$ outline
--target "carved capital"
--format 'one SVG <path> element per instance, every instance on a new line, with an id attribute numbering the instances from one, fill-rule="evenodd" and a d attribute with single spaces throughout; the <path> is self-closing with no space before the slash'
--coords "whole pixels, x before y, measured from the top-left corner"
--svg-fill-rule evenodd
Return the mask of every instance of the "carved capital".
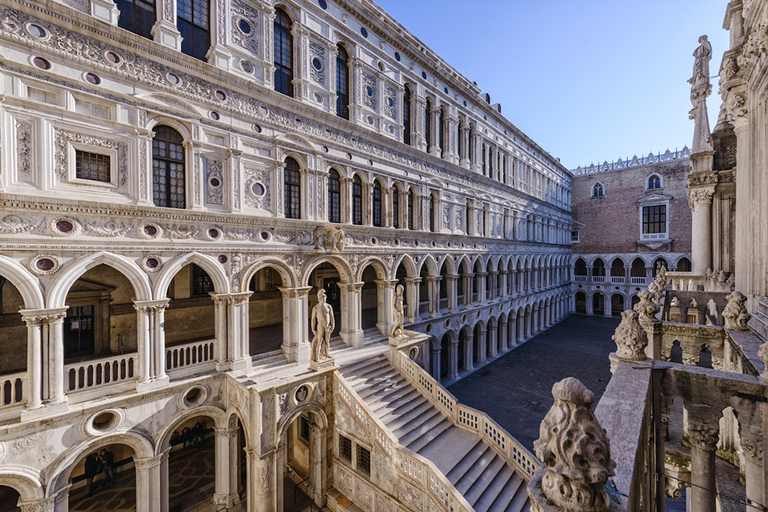
<path id="1" fill-rule="evenodd" d="M 18 312 L 22 315 L 22 319 L 28 326 L 34 326 L 46 323 L 53 323 L 62 322 L 65 317 L 68 306 L 60 308 L 38 309 L 23 309 Z"/>
<path id="2" fill-rule="evenodd" d="M 623 359 L 635 361 L 641 361 L 647 358 L 644 351 L 648 344 L 648 340 L 646 332 L 639 322 L 639 313 L 631 310 L 627 310 L 621 313 L 622 319 L 620 324 L 617 328 L 612 339 L 617 343 L 617 356 Z"/>
<path id="3" fill-rule="evenodd" d="M 688 188 L 686 192 L 691 210 L 695 210 L 696 206 L 711 204 L 714 193 L 715 192 L 714 187 L 705 187 L 693 189 Z"/>
<path id="4" fill-rule="evenodd" d="M 694 445 L 702 449 L 715 452 L 719 438 L 719 424 L 713 424 L 708 421 L 700 421 L 694 418 L 689 415 L 688 426 L 688 433 L 689 441 Z"/>
<path id="5" fill-rule="evenodd" d="M 134 301 L 134 309 L 138 312 L 146 313 L 147 312 L 152 312 L 166 309 L 170 303 L 170 299 L 162 299 L 158 300 Z"/>

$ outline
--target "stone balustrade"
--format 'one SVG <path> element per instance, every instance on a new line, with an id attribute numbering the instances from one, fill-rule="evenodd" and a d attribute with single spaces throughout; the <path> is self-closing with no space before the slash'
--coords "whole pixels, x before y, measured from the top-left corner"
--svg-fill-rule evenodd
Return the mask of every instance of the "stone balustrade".
<path id="1" fill-rule="evenodd" d="M 26 391 L 27 387 L 27 372 L 17 372 L 0 376 L 0 421 L 14 417 L 18 415 L 20 409 L 27 401 Z"/>
<path id="2" fill-rule="evenodd" d="M 397 351 L 392 364 L 399 369 L 409 382 L 413 385 L 456 425 L 477 435 L 482 438 L 522 475 L 526 475 L 529 480 L 536 471 L 542 467 L 537 458 L 493 420 L 484 413 L 473 408 L 460 404 L 451 394 L 420 366 L 409 357 L 407 349 L 402 349 Z"/>
<path id="3" fill-rule="evenodd" d="M 430 498 L 431 505 L 430 510 L 438 510 L 448 512 L 469 512 L 474 510 L 464 497 L 436 467 L 432 462 L 399 444 L 398 440 L 384 425 L 337 372 L 334 376 L 334 392 L 342 404 L 365 431 L 372 433 L 376 444 L 397 469 L 398 476 L 404 478 L 425 492 Z"/>
<path id="4" fill-rule="evenodd" d="M 104 386 L 132 381 L 137 377 L 137 352 L 121 355 L 116 355 L 64 365 L 64 373 L 66 380 L 68 393 L 78 392 Z"/>
<path id="5" fill-rule="evenodd" d="M 166 348 L 166 369 L 170 378 L 182 378 L 201 371 L 200 365 L 210 366 L 213 370 L 215 363 L 215 339 L 212 339 L 171 346 Z"/>

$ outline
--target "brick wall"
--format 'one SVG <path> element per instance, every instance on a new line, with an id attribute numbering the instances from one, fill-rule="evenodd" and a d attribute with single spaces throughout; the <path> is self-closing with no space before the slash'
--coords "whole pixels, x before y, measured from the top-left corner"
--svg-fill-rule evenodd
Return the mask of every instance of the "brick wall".
<path id="1" fill-rule="evenodd" d="M 637 167 L 574 177 L 572 187 L 573 229 L 579 231 L 580 242 L 572 244 L 573 254 L 608 253 L 642 253 L 689 252 L 691 248 L 691 214 L 685 193 L 689 164 L 689 159 L 658 163 L 642 167 Z M 669 217 L 669 242 L 652 247 L 638 242 L 641 237 L 640 205 L 637 200 L 654 194 L 671 196 L 667 213 Z M 647 177 L 655 172 L 663 178 L 663 189 L 645 190 Z M 604 197 L 591 197 L 593 186 L 599 182 L 604 186 Z"/>

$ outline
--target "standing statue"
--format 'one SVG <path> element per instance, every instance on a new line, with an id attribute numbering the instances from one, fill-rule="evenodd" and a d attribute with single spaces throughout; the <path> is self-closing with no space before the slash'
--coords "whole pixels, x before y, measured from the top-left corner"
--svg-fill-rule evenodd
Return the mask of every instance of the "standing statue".
<path id="1" fill-rule="evenodd" d="M 330 359 L 329 344 L 331 335 L 335 327 L 335 320 L 332 307 L 326 301 L 326 295 L 324 290 L 320 289 L 317 294 L 318 302 L 314 307 L 311 316 L 311 329 L 314 335 L 311 345 L 311 361 L 318 362 L 323 359 Z"/>
<path id="2" fill-rule="evenodd" d="M 712 56 L 712 48 L 706 35 L 701 35 L 698 40 L 700 44 L 693 53 L 695 60 L 693 70 L 693 76 L 689 81 L 692 85 L 693 89 L 701 85 L 709 85 L 709 62 Z"/>
<path id="3" fill-rule="evenodd" d="M 402 339 L 406 337 L 404 329 L 404 310 L 403 285 L 397 285 L 395 294 L 393 297 L 393 309 L 395 320 L 391 335 L 393 338 Z"/>

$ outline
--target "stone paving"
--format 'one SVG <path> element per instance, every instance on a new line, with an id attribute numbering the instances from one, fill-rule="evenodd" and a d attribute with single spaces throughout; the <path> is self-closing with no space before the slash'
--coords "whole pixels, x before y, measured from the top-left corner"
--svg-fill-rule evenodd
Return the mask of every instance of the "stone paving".
<path id="1" fill-rule="evenodd" d="M 533 452 L 533 443 L 539 436 L 539 425 L 554 402 L 551 392 L 553 384 L 569 376 L 576 377 L 595 394 L 597 404 L 611 377 L 608 355 L 617 348 L 611 338 L 621 319 L 581 315 L 571 315 L 560 323 L 537 335 L 513 350 L 484 366 L 448 387 L 449 391 L 462 403 L 485 412 L 489 415 L 527 448 Z"/>

